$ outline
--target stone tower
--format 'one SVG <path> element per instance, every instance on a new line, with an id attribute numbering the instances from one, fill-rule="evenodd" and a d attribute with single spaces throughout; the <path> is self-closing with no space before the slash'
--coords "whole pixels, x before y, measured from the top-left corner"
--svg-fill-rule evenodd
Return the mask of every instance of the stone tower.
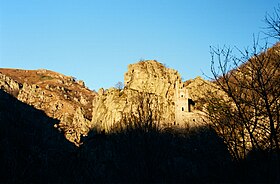
<path id="1" fill-rule="evenodd" d="M 174 125 L 183 125 L 186 117 L 185 117 L 188 112 L 190 112 L 189 97 L 188 91 L 186 87 L 182 83 L 177 81 L 176 83 L 175 96 L 175 120 Z"/>

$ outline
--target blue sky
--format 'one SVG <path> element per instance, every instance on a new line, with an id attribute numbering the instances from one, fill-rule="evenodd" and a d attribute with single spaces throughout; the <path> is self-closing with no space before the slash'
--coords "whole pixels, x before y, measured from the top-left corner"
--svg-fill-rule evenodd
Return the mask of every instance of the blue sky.
<path id="1" fill-rule="evenodd" d="M 274 8 L 279 4 L 277 0 L 192 0 L 66 0 L 0 0 L 0 67 L 7 68 L 37 69 L 42 68 L 52 70 L 84 80 L 88 88 L 97 90 L 101 87 L 107 88 L 115 85 L 118 81 L 122 81 L 128 64 L 134 63 L 142 59 L 155 59 L 179 71 L 184 79 L 193 78 L 204 73 L 210 75 L 209 69 L 211 58 L 209 52 L 209 46 L 227 45 L 245 48 L 252 44 L 253 34 L 257 34 L 262 31 L 265 24 L 263 20 L 266 13 L 272 13 Z"/>

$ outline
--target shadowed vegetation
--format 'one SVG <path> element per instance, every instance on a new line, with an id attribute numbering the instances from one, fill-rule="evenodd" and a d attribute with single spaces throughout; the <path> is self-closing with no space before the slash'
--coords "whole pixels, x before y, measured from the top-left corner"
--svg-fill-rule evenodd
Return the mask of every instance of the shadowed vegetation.
<path id="1" fill-rule="evenodd" d="M 200 183 L 211 182 L 245 182 L 270 181 L 269 175 L 265 172 L 266 164 L 264 154 L 259 152 L 250 153 L 247 158 L 239 162 L 234 161 L 222 140 L 211 127 L 198 127 L 185 130 L 160 129 L 150 115 L 140 118 L 136 116 L 123 118 L 122 128 L 117 127 L 107 134 L 92 131 L 89 136 L 83 140 L 84 144 L 80 148 L 75 147 L 64 139 L 62 134 L 52 127 L 57 121 L 46 117 L 44 113 L 18 101 L 1 90 L 0 100 L 1 134 L 1 182 L 37 182 L 41 183 L 50 182 L 80 183 L 85 182 L 163 182 L 172 183 L 176 182 L 191 183 L 196 182 Z"/>

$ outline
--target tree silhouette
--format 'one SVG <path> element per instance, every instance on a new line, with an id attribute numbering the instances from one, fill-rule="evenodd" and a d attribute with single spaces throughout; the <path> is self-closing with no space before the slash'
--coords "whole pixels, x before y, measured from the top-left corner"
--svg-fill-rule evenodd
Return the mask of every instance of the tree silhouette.
<path id="1" fill-rule="evenodd" d="M 230 146 L 236 158 L 239 159 L 244 158 L 248 152 L 253 149 L 267 149 L 279 151 L 279 141 L 278 137 L 279 131 L 279 100 L 280 92 L 279 88 L 280 62 L 279 64 L 280 56 L 277 54 L 280 49 L 279 44 L 270 49 L 266 47 L 258 47 L 256 42 L 251 53 L 247 50 L 244 51 L 241 58 L 235 57 L 232 53 L 232 49 L 228 48 L 212 48 L 211 52 L 212 56 L 212 65 L 211 69 L 215 83 L 226 95 L 226 97 L 209 96 L 208 104 L 208 112 L 209 118 L 213 123 L 216 128 L 222 135 Z"/>
<path id="2" fill-rule="evenodd" d="M 118 81 L 115 85 L 115 88 L 121 90 L 124 88 L 124 84 L 123 83 L 119 81 L 119 83 Z"/>
<path id="3" fill-rule="evenodd" d="M 276 175 L 279 180 L 280 150 L 280 96 L 280 43 L 276 43 L 273 47 L 269 48 L 267 44 L 261 45 L 255 40 L 252 47 L 243 51 L 237 48 L 238 54 L 234 54 L 234 49 L 227 47 L 212 47 L 210 52 L 212 57 L 211 70 L 213 77 L 212 79 L 215 87 L 223 92 L 222 94 L 209 93 L 206 102 L 207 106 L 206 110 L 211 125 L 223 139 L 235 160 L 240 161 L 246 159 L 251 152 L 267 152 L 270 162 L 274 162 Z M 280 9 L 278 7 L 272 15 L 267 15 L 265 20 L 267 24 L 268 31 L 266 34 L 273 38 L 280 39 L 280 18 L 279 13 Z"/>
<path id="4" fill-rule="evenodd" d="M 280 40 L 280 5 L 278 5 L 278 7 L 274 9 L 274 13 L 272 14 L 267 14 L 265 17 L 265 22 L 267 26 L 267 28 L 266 26 L 267 32 L 265 32 L 265 34 L 278 40 Z"/>

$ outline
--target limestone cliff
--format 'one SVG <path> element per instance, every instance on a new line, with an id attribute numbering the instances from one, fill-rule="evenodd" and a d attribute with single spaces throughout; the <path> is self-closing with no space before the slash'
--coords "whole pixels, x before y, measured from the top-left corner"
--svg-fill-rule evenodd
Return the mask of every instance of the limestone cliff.
<path id="1" fill-rule="evenodd" d="M 60 120 L 58 128 L 64 132 L 66 138 L 77 145 L 79 145 L 81 135 L 87 135 L 90 126 L 89 124 L 92 118 L 92 102 L 96 94 L 84 86 L 84 83 L 80 81 L 76 81 L 73 77 L 69 77 L 58 73 L 46 70 L 30 70 L 8 69 L 0 69 L 0 88 L 11 94 L 21 101 L 33 106 L 37 109 L 42 110 L 50 117 Z"/>
<path id="2" fill-rule="evenodd" d="M 128 70 L 124 77 L 125 83 L 126 88 L 143 92 L 152 93 L 161 96 L 170 100 L 173 98 L 175 92 L 175 88 L 176 82 L 181 82 L 181 77 L 177 70 L 167 68 L 162 64 L 154 60 L 149 60 L 147 61 L 141 61 L 135 64 L 131 64 L 128 66 Z"/>
<path id="3" fill-rule="evenodd" d="M 112 88 L 107 90 L 101 89 L 98 94 L 98 97 L 94 103 L 92 126 L 107 131 L 116 123 L 120 121 L 123 116 L 127 114 L 137 114 L 137 110 L 142 102 L 146 103 L 148 97 L 150 105 L 145 111 L 152 110 L 156 114 L 160 114 L 162 124 L 166 124 L 175 121 L 175 115 L 174 98 L 176 83 L 181 83 L 181 78 L 178 72 L 175 70 L 167 68 L 162 64 L 154 60 L 150 60 L 146 61 L 141 61 L 135 64 L 128 65 L 128 70 L 124 77 L 125 85 L 124 89 L 120 90 Z"/>

